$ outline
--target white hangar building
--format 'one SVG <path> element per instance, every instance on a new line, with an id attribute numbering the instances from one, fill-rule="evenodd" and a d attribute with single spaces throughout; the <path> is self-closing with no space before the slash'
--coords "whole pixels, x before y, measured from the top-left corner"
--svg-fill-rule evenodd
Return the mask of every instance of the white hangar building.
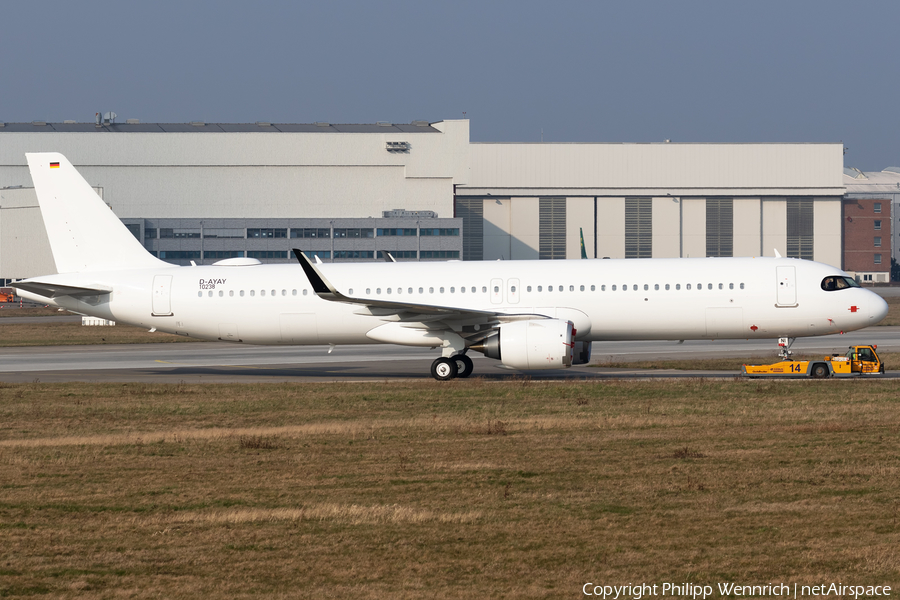
<path id="1" fill-rule="evenodd" d="M 841 265 L 841 199 L 844 193 L 842 144 L 535 144 L 470 143 L 468 120 L 360 125 L 310 124 L 144 124 L 130 119 L 125 123 L 0 123 L 0 279 L 15 279 L 54 271 L 24 153 L 56 150 L 66 155 L 149 251 L 174 264 L 205 263 L 237 256 L 255 257 L 266 262 L 289 262 L 292 247 L 329 261 L 381 260 L 385 251 L 400 260 L 578 259 L 581 255 L 580 232 L 589 258 L 751 256 L 781 254 Z"/>

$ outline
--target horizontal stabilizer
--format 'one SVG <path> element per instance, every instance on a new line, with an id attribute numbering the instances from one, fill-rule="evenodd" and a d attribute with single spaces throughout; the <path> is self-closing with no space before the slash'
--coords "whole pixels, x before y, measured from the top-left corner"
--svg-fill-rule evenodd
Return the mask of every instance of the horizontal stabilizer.
<path id="1" fill-rule="evenodd" d="M 48 298 L 55 298 L 65 296 L 78 297 L 99 295 L 111 293 L 112 289 L 105 286 L 87 287 L 71 286 L 54 283 L 44 282 L 33 280 L 14 282 L 13 287 L 41 296 Z"/>

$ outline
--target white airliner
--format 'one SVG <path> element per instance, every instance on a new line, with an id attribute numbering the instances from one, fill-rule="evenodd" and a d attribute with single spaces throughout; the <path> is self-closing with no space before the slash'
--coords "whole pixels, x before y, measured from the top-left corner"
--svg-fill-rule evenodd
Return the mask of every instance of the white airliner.
<path id="1" fill-rule="evenodd" d="M 80 313 L 178 335 L 248 344 L 394 344 L 441 348 L 441 356 L 432 363 L 431 374 L 439 380 L 470 376 L 473 365 L 466 351 L 477 350 L 513 369 L 555 369 L 588 362 L 591 341 L 775 338 L 825 335 L 862 328 L 879 322 L 887 313 L 887 303 L 837 268 L 815 262 L 781 258 L 740 258 L 374 263 L 315 264 L 295 250 L 299 264 L 265 265 L 248 258 L 227 259 L 208 266 L 176 267 L 152 256 L 119 221 L 65 157 L 58 153 L 26 154 L 58 273 L 15 282 L 21 296 Z"/>

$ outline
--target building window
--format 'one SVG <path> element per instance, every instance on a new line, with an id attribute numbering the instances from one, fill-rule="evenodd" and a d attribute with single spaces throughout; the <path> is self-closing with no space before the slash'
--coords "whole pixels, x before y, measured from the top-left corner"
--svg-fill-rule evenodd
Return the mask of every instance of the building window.
<path id="1" fill-rule="evenodd" d="M 331 251 L 323 251 L 307 250 L 302 253 L 313 260 L 316 256 L 322 259 L 331 259 Z"/>
<path id="2" fill-rule="evenodd" d="M 881 230 L 882 226 L 882 221 L 880 220 L 874 220 L 874 229 L 877 230 Z"/>
<path id="3" fill-rule="evenodd" d="M 733 200 L 729 198 L 707 198 L 706 203 L 706 257 L 733 257 Z"/>
<path id="4" fill-rule="evenodd" d="M 223 250 L 221 251 L 204 251 L 204 258 L 209 259 L 219 259 L 237 258 L 245 256 L 243 251 L 231 251 Z"/>
<path id="5" fill-rule="evenodd" d="M 882 254 L 878 253 L 877 253 L 875 254 L 874 255 L 874 264 L 878 265 L 882 264 Z"/>
<path id="6" fill-rule="evenodd" d="M 288 258 L 288 251 L 283 251 L 266 250 L 262 251 L 247 251 L 247 257 L 251 258 L 262 259 L 284 259 Z"/>
<path id="7" fill-rule="evenodd" d="M 334 251 L 334 259 L 374 259 L 374 251 L 345 250 L 341 251 Z"/>
<path id="8" fill-rule="evenodd" d="M 456 216 L 463 219 L 463 234 L 462 239 L 464 260 L 483 260 L 483 216 L 484 201 L 480 198 L 457 198 L 455 202 Z"/>
<path id="9" fill-rule="evenodd" d="M 879 248 L 881 247 L 882 243 L 882 238 L 879 236 L 875 236 L 874 239 L 874 247 Z"/>
<path id="10" fill-rule="evenodd" d="M 157 237 L 157 229 L 155 228 L 145 228 L 144 233 L 145 240 L 146 239 L 156 239 Z"/>
<path id="11" fill-rule="evenodd" d="M 420 236 L 459 236 L 459 228 L 420 228 Z"/>
<path id="12" fill-rule="evenodd" d="M 423 250 L 420 254 L 422 259 L 459 259 L 459 251 L 427 251 Z"/>
<path id="13" fill-rule="evenodd" d="M 652 198 L 625 198 L 625 258 L 652 258 Z"/>
<path id="14" fill-rule="evenodd" d="M 539 259 L 566 259 L 566 198 L 539 198 Z"/>
<path id="15" fill-rule="evenodd" d="M 253 239 L 254 238 L 287 238 L 287 228 L 247 228 L 247 238 Z"/>
<path id="16" fill-rule="evenodd" d="M 329 228 L 299 228 L 290 230 L 290 238 L 330 238 L 331 233 Z"/>
<path id="17" fill-rule="evenodd" d="M 384 259 L 386 254 L 388 253 L 396 259 L 414 259 L 418 258 L 416 250 L 409 251 L 387 250 L 385 251 L 377 251 L 376 257 L 380 259 Z"/>
<path id="18" fill-rule="evenodd" d="M 198 260 L 201 258 L 199 249 L 196 251 L 159 251 L 159 259 L 190 260 Z"/>
<path id="19" fill-rule="evenodd" d="M 160 238 L 169 239 L 196 239 L 200 238 L 200 230 L 198 229 L 161 228 L 160 229 Z"/>
<path id="20" fill-rule="evenodd" d="M 372 228 L 334 228 L 334 238 L 371 238 L 375 236 Z M 415 235 L 415 230 L 413 229 L 413 235 Z"/>
<path id="21" fill-rule="evenodd" d="M 211 228 L 209 229 L 204 229 L 203 234 L 203 238 L 220 239 L 244 239 L 244 229 L 238 228 Z"/>
<path id="22" fill-rule="evenodd" d="M 813 261 L 814 221 L 814 203 L 812 198 L 788 198 L 786 202 L 787 216 L 787 256 L 793 258 L 799 258 Z"/>
<path id="23" fill-rule="evenodd" d="M 873 204 L 873 212 L 877 214 L 882 212 L 882 205 L 880 202 L 876 202 L 874 203 Z"/>
<path id="24" fill-rule="evenodd" d="M 377 236 L 381 237 L 384 236 L 416 236 L 417 232 L 416 228 L 377 228 Z"/>

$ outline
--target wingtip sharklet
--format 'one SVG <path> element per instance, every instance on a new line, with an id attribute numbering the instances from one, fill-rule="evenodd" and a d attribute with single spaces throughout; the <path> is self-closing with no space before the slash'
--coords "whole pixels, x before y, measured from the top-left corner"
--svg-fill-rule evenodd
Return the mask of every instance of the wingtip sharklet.
<path id="1" fill-rule="evenodd" d="M 294 248 L 292 251 L 303 269 L 314 291 L 318 295 L 327 294 L 340 295 L 334 287 L 325 278 L 305 255 L 298 249 Z"/>

